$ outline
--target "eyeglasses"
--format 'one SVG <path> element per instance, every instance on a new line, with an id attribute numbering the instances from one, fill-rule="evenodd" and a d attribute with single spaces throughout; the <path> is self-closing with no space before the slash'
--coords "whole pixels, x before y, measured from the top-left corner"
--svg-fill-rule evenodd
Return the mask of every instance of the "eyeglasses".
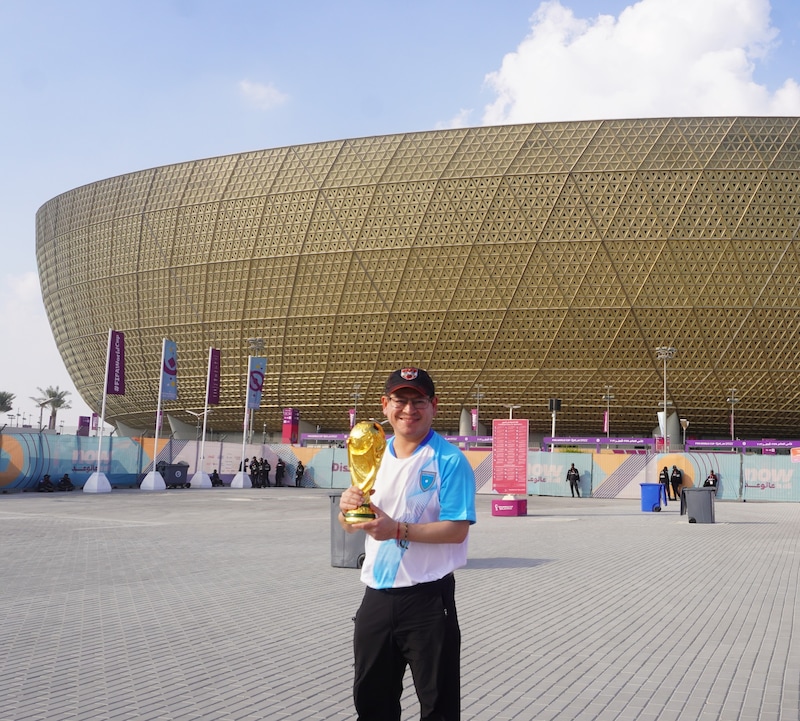
<path id="1" fill-rule="evenodd" d="M 410 403 L 415 410 L 422 410 L 428 407 L 432 399 L 426 396 L 421 396 L 410 398 L 400 398 L 389 396 L 388 400 L 394 409 L 399 410 L 403 409 Z"/>

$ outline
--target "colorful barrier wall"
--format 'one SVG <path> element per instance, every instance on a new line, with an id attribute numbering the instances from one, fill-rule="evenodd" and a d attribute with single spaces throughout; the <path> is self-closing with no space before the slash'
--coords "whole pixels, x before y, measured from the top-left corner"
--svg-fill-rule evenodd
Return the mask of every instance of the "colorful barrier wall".
<path id="1" fill-rule="evenodd" d="M 685 485 L 700 486 L 712 468 L 719 478 L 718 498 L 722 500 L 800 501 L 800 462 L 800 455 L 771 455 L 728 453 L 607 453 L 530 451 L 527 460 L 527 494 L 533 496 L 570 496 L 566 473 L 572 462 L 580 472 L 582 496 L 640 499 L 640 483 L 657 483 L 660 468 L 676 465 L 683 471 Z M 0 434 L 0 492 L 32 491 L 45 473 L 56 481 L 67 472 L 75 486 L 81 487 L 97 468 L 98 442 L 96 438 L 33 433 Z M 245 447 L 246 457 L 266 458 L 272 467 L 270 481 L 275 483 L 274 470 L 279 456 L 286 464 L 285 485 L 294 485 L 297 461 L 305 465 L 302 486 L 336 489 L 346 488 L 350 483 L 346 449 L 338 447 L 303 447 L 286 444 L 250 444 Z M 135 488 L 153 465 L 154 439 L 108 437 L 102 440 L 100 470 L 106 474 L 113 488 Z M 208 473 L 217 468 L 224 482 L 229 483 L 238 470 L 242 448 L 240 443 L 206 442 L 204 470 Z M 187 464 L 190 476 L 196 471 L 200 462 L 200 442 L 163 439 L 159 442 L 158 461 Z M 491 494 L 492 453 L 484 451 L 465 451 L 475 473 L 478 493 Z"/>

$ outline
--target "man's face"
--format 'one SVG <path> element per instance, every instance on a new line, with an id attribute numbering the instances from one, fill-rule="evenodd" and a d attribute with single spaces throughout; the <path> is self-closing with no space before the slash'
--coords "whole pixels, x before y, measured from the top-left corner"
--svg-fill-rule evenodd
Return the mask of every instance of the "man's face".
<path id="1" fill-rule="evenodd" d="M 438 398 L 429 398 L 415 389 L 407 388 L 401 388 L 394 391 L 387 396 L 382 396 L 382 405 L 384 414 L 389 421 L 396 435 L 411 440 L 421 440 L 429 431 L 436 413 Z"/>

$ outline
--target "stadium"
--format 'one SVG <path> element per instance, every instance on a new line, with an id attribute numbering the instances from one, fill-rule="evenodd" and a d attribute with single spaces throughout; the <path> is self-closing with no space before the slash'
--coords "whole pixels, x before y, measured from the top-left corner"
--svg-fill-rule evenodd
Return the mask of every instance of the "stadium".
<path id="1" fill-rule="evenodd" d="M 127 394 L 108 397 L 105 418 L 128 434 L 155 426 L 162 338 L 177 342 L 179 400 L 163 404 L 168 417 L 193 425 L 204 404 L 209 346 L 221 349 L 221 401 L 209 419 L 214 430 L 241 432 L 249 339 L 260 338 L 269 363 L 254 428 L 279 429 L 284 408 L 298 408 L 302 421 L 330 432 L 348 429 L 350 407 L 361 417 L 377 415 L 384 379 L 394 368 L 416 364 L 431 371 L 441 400 L 436 428 L 456 432 L 476 405 L 482 422 L 509 414 L 530 419 L 533 433 L 550 432 L 549 399 L 559 398 L 558 434 L 604 434 L 604 411 L 609 411 L 611 435 L 653 435 L 665 392 L 672 419 L 686 418 L 695 437 L 730 438 L 734 410 L 736 437 L 794 438 L 800 423 L 800 253 L 800 117 L 720 117 L 607 120 L 467 128 L 341 140 L 235 154 L 132 172 L 67 191 L 43 204 L 36 217 L 37 258 L 45 306 L 59 352 L 82 399 L 100 412 L 109 327 L 126 333 Z M 657 355 L 660 346 L 676 349 L 668 363 Z"/>

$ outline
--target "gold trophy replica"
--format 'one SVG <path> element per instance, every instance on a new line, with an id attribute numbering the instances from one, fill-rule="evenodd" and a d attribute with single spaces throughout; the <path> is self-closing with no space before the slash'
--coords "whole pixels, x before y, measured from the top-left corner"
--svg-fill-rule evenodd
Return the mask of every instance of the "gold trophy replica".
<path id="1" fill-rule="evenodd" d="M 349 523 L 356 523 L 374 519 L 375 515 L 371 510 L 369 504 L 369 497 L 374 484 L 386 445 L 386 439 L 384 431 L 381 425 L 374 421 L 361 421 L 352 428 L 347 441 L 348 460 L 351 477 L 353 485 L 361 490 L 365 498 L 365 503 L 361 506 L 344 514 L 345 520 Z"/>

